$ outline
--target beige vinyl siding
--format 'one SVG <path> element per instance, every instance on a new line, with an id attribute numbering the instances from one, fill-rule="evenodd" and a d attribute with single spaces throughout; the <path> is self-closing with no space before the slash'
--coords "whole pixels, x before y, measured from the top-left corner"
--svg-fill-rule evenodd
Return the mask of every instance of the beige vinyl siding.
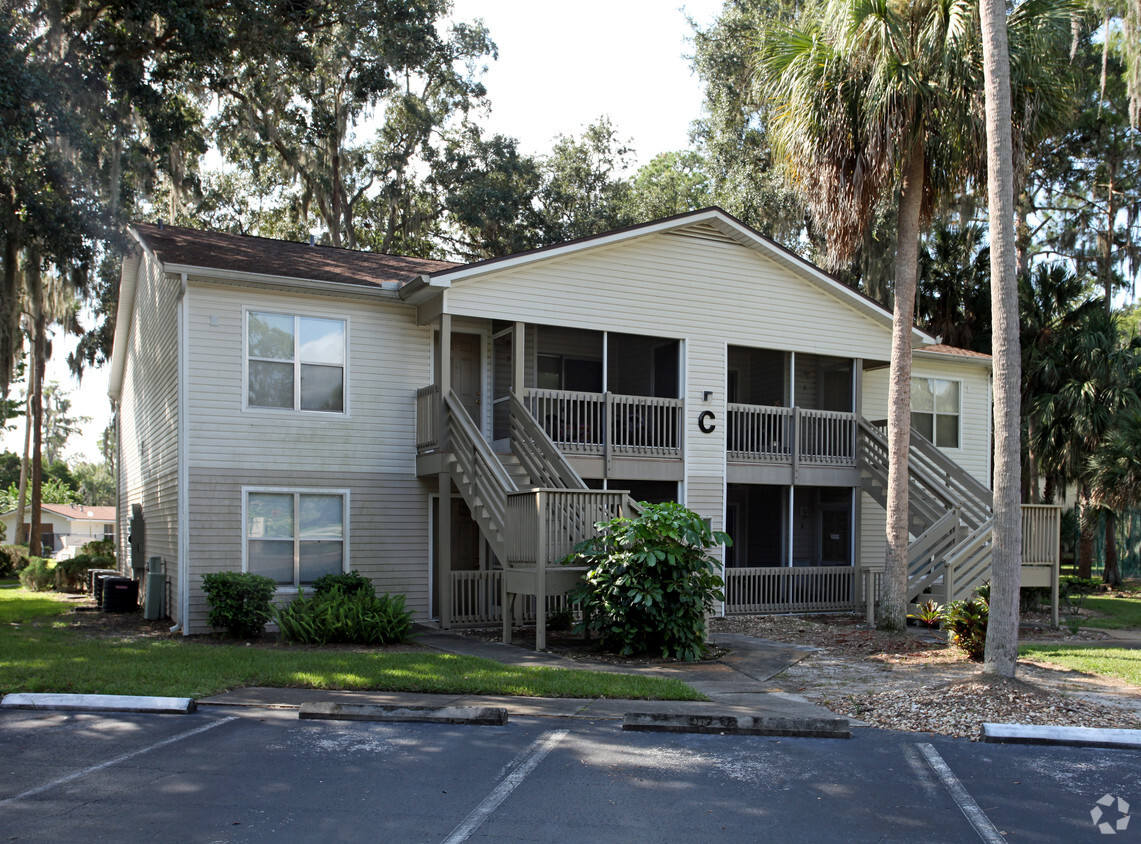
<path id="1" fill-rule="evenodd" d="M 191 568 L 190 628 L 195 632 L 206 632 L 207 607 L 200 586 L 203 573 L 242 570 L 244 531 L 241 523 L 243 487 L 343 491 L 349 491 L 348 539 L 348 566 L 373 580 L 378 593 L 405 594 L 407 608 L 420 620 L 428 618 L 428 488 L 414 477 L 403 474 L 380 474 L 365 472 L 335 472 L 262 467 L 255 474 L 242 470 L 194 469 L 190 475 L 191 499 L 189 541 Z M 282 590 L 283 598 L 293 593 Z"/>
<path id="2" fill-rule="evenodd" d="M 912 366 L 912 376 L 961 381 L 960 448 L 941 448 L 948 457 L 956 462 L 987 487 L 991 486 L 989 474 L 991 438 L 989 370 L 981 366 L 959 363 L 949 354 L 947 363 L 916 358 Z M 864 376 L 863 415 L 872 420 L 887 419 L 888 375 L 887 367 L 866 372 Z"/>
<path id="3" fill-rule="evenodd" d="M 180 622 L 177 569 L 178 555 L 178 433 L 177 302 L 180 280 L 162 274 L 155 262 L 147 255 L 140 266 L 134 303 L 135 313 L 127 343 L 118 416 L 119 482 L 119 508 L 116 539 L 121 569 L 129 566 L 128 527 L 133 504 L 141 504 L 146 526 L 146 557 L 162 556 L 170 583 L 171 605 L 167 608 L 174 620 Z"/>
<path id="4" fill-rule="evenodd" d="M 206 609 L 200 587 L 202 573 L 240 569 L 242 560 L 241 487 L 350 490 L 349 542 L 350 566 L 373 578 L 378 590 L 405 593 L 409 608 L 420 617 L 427 615 L 428 531 L 427 491 L 415 472 L 415 392 L 430 382 L 430 328 L 416 326 L 414 308 L 400 303 L 372 302 L 191 282 L 189 294 L 189 414 L 191 626 L 198 633 L 204 629 Z M 248 310 L 341 319 L 347 322 L 346 414 L 243 409 L 244 313 Z"/>
<path id="5" fill-rule="evenodd" d="M 459 281 L 445 293 L 448 313 L 676 338 L 706 338 L 727 344 L 887 360 L 891 327 L 876 322 L 753 250 L 740 245 L 674 234 L 658 234 L 587 252 Z"/>

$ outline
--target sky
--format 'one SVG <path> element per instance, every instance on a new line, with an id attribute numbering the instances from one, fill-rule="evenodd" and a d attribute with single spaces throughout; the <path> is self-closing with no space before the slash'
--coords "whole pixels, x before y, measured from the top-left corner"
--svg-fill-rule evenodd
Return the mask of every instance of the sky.
<path id="1" fill-rule="evenodd" d="M 621 140 L 631 145 L 637 165 L 645 164 L 658 153 L 688 148 L 688 127 L 700 114 L 702 95 L 700 82 L 690 69 L 692 29 L 686 15 L 704 28 L 716 18 L 724 0 L 580 0 L 574 3 L 536 3 L 531 0 L 454 0 L 454 20 L 483 20 L 500 54 L 483 75 L 492 110 L 478 121 L 489 131 L 517 138 L 524 153 L 545 154 L 558 134 L 576 135 L 602 115 L 609 117 Z M 65 360 L 75 340 L 56 338 L 46 377 L 71 392 L 73 415 L 91 417 L 83 426 L 83 435 L 71 438 L 64 456 L 98 463 L 100 438 L 111 417 L 108 390 L 108 368 L 88 369 L 80 383 L 70 375 Z M 2 448 L 19 453 L 24 445 L 23 421 L 15 419 L 16 429 L 2 433 Z M 17 384 L 12 393 L 20 394 L 24 386 Z"/>

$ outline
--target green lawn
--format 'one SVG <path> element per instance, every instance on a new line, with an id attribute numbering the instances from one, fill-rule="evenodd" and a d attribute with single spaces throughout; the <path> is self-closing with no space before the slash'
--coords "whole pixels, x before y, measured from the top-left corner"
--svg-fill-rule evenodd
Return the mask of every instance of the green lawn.
<path id="1" fill-rule="evenodd" d="M 0 585 L 0 692 L 69 692 L 202 697 L 242 686 L 296 687 L 474 694 L 630 699 L 703 700 L 707 698 L 678 680 L 563 669 L 506 666 L 489 660 L 434 652 L 386 652 L 383 648 L 357 651 L 279 647 L 267 648 L 176 639 L 126 641 L 93 639 L 69 628 L 64 616 L 70 609 L 51 593 L 30 593 L 9 585 Z"/>
<path id="2" fill-rule="evenodd" d="M 1105 616 L 1089 618 L 1083 621 L 1082 626 L 1109 629 L 1141 628 L 1141 597 L 1130 597 L 1122 598 L 1106 595 L 1092 595 L 1084 598 L 1082 606 Z"/>
<path id="3" fill-rule="evenodd" d="M 1019 655 L 1055 664 L 1065 668 L 1086 673 L 1112 676 L 1141 687 L 1141 650 L 1107 647 L 1078 647 L 1063 645 L 1027 645 L 1019 648 Z"/>

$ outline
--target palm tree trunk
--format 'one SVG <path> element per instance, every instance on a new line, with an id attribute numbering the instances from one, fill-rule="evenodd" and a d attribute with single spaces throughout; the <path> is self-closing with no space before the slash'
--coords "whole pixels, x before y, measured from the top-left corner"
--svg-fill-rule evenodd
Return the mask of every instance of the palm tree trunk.
<path id="1" fill-rule="evenodd" d="M 881 597 L 881 613 L 877 623 L 882 630 L 902 630 L 906 627 L 909 526 L 908 464 L 911 423 L 910 419 L 912 336 L 918 267 L 918 248 L 920 216 L 924 186 L 925 160 L 922 142 L 915 142 L 907 155 L 897 222 L 898 239 L 895 280 L 893 325 L 888 406 L 888 436 L 889 454 L 886 527 L 885 592 Z"/>
<path id="2" fill-rule="evenodd" d="M 983 672 L 1012 678 L 1016 672 L 1021 560 L 1021 467 L 1020 436 L 1021 362 L 1016 270 L 1009 50 L 1006 25 L 1006 4 L 1000 0 L 981 0 L 981 19 L 983 40 L 989 212 L 991 237 L 991 282 L 994 377 L 994 520 L 990 604 Z"/>
<path id="3" fill-rule="evenodd" d="M 1116 539 L 1117 521 L 1116 512 L 1107 509 L 1105 521 L 1105 563 L 1103 573 L 1103 582 L 1114 587 L 1121 586 L 1121 580 Z"/>
<path id="4" fill-rule="evenodd" d="M 1080 510 L 1079 524 L 1080 530 L 1078 572 L 1080 578 L 1089 579 L 1092 575 L 1092 564 L 1096 524 L 1095 514 L 1091 504 L 1088 492 L 1083 488 L 1080 494 Z"/>

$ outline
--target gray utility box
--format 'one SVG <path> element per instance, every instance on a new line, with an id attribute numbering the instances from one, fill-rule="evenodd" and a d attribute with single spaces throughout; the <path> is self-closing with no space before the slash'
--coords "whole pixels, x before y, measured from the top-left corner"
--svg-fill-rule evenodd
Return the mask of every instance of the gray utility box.
<path id="1" fill-rule="evenodd" d="M 165 617 L 166 613 L 165 609 L 166 579 L 164 562 L 161 557 L 154 556 L 149 558 L 147 562 L 147 572 L 145 589 L 144 612 L 144 617 L 149 620 L 157 620 Z"/>

